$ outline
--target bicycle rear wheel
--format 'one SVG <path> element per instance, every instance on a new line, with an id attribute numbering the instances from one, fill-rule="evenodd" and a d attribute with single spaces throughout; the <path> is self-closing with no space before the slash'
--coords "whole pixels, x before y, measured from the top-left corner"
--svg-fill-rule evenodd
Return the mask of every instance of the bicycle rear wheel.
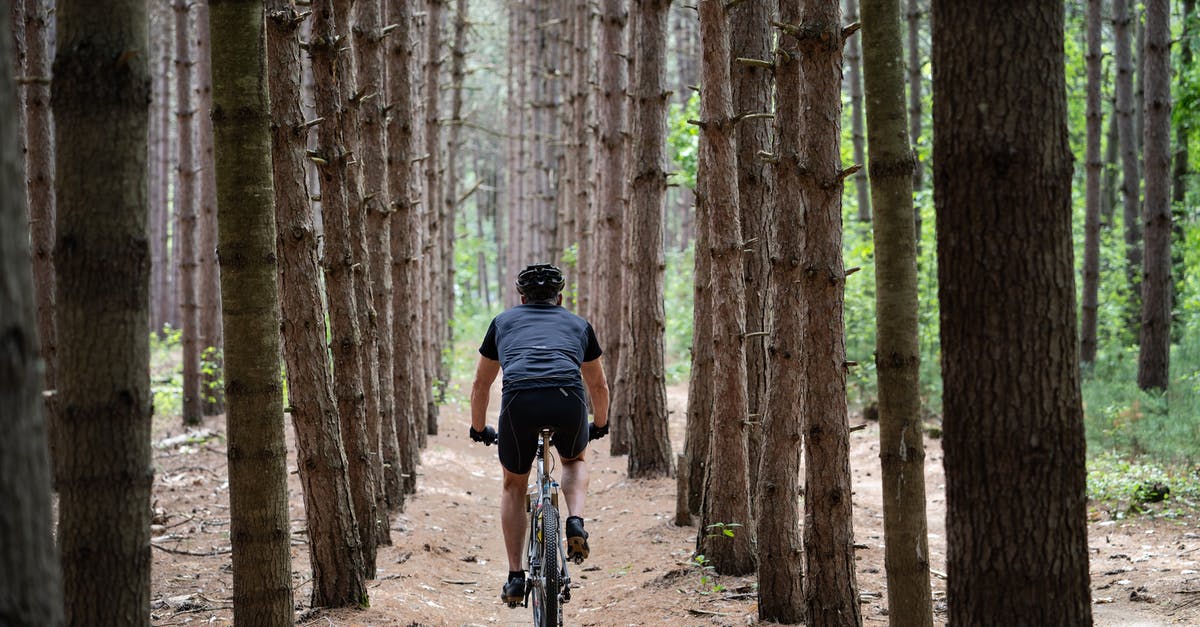
<path id="1" fill-rule="evenodd" d="M 534 624 L 540 627 L 558 627 L 561 623 L 559 600 L 559 593 L 561 585 L 560 568 L 558 561 L 558 549 L 559 513 L 553 505 L 548 504 L 541 508 L 539 517 L 540 537 L 540 549 L 541 585 L 535 584 L 533 592 L 533 604 Z"/>

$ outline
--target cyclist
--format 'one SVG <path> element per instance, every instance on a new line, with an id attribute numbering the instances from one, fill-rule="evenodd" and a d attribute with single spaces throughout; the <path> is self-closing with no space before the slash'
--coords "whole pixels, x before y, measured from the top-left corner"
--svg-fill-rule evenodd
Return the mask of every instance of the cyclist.
<path id="1" fill-rule="evenodd" d="M 599 358 L 602 352 L 591 324 L 562 307 L 563 272 L 551 264 L 530 265 L 518 274 L 516 285 L 522 303 L 494 317 L 482 343 L 470 401 L 470 438 L 489 445 L 498 440 L 498 452 L 503 471 L 501 522 L 510 572 L 500 594 L 504 602 L 512 604 L 524 601 L 526 581 L 522 563 L 523 540 L 527 532 L 526 489 L 540 429 L 551 426 L 555 431 L 554 443 L 562 461 L 562 491 L 570 514 L 566 521 L 567 557 L 588 557 L 589 549 L 583 519 L 588 473 L 584 455 L 589 441 L 607 435 L 608 385 Z M 485 424 L 491 385 L 503 369 L 502 397 L 497 430 Z M 594 423 L 588 424 L 584 388 L 585 383 L 594 409 Z"/>

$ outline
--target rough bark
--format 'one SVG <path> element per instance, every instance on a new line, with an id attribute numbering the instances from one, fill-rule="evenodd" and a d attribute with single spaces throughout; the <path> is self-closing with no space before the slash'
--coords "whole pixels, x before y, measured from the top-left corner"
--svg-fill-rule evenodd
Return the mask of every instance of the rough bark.
<path id="1" fill-rule="evenodd" d="M 601 5 L 599 42 L 598 161 L 597 177 L 596 260 L 594 279 L 597 302 L 595 323 L 598 336 L 605 338 L 605 370 L 618 377 L 623 340 L 621 333 L 622 309 L 622 250 L 624 235 L 623 201 L 625 157 L 622 134 L 624 126 L 626 104 L 627 66 L 623 58 L 625 28 L 628 16 L 623 0 L 604 0 Z M 617 451 L 614 438 L 609 450 Z"/>
<path id="2" fill-rule="evenodd" d="M 1086 524 L 1085 455 L 1078 361 L 1071 224 L 1071 161 L 1068 141 L 1063 49 L 1064 5 L 1025 0 L 986 8 L 968 0 L 941 0 L 933 6 L 934 177 L 936 189 L 939 292 L 944 391 L 944 464 L 946 469 L 949 621 L 953 624 L 1091 625 Z"/>
<path id="3" fill-rule="evenodd" d="M 446 376 L 441 352 L 444 345 L 446 321 L 443 317 L 441 306 L 445 285 L 442 281 L 445 271 L 439 251 L 444 226 L 441 219 L 441 185 L 439 108 L 443 9 L 444 0 L 426 0 L 425 31 L 425 53 L 423 69 L 424 135 L 424 152 L 422 164 L 424 180 L 424 214 L 427 236 L 423 240 L 422 252 L 425 288 L 422 292 L 425 314 L 425 331 L 426 385 L 432 395 L 436 385 L 437 393 L 427 399 L 426 434 L 438 435 L 438 403 L 444 393 Z"/>
<path id="4" fill-rule="evenodd" d="M 426 393 L 422 353 L 423 318 L 419 300 L 414 296 L 421 287 L 420 255 L 422 230 L 419 208 L 411 191 L 413 174 L 412 161 L 415 150 L 413 138 L 414 116 L 412 110 L 412 61 L 410 48 L 412 11 L 410 0 L 389 0 L 387 7 L 387 22 L 396 26 L 389 38 L 388 51 L 387 99 L 389 106 L 387 129 L 388 188 L 390 201 L 391 250 L 393 291 L 391 304 L 394 325 L 393 390 L 395 397 L 395 428 L 401 453 L 403 485 L 406 493 L 415 493 L 416 483 L 415 465 L 418 458 L 418 431 L 425 432 Z"/>
<path id="5" fill-rule="evenodd" d="M 906 11 L 907 33 L 907 59 L 909 106 L 908 114 L 909 122 L 909 139 L 914 151 L 913 190 L 918 191 L 924 189 L 924 166 L 917 148 L 920 144 L 923 132 L 922 101 L 923 69 L 923 59 L 920 46 L 921 20 L 923 13 L 920 0 L 907 0 Z M 916 227 L 917 252 L 919 257 L 921 248 L 922 223 L 919 206 L 914 206 L 914 219 Z"/>
<path id="6" fill-rule="evenodd" d="M 168 201 L 168 189 L 171 177 L 172 147 L 172 133 L 171 86 L 170 75 L 172 43 L 174 39 L 173 15 L 167 0 L 157 0 L 153 5 L 151 29 L 155 50 L 152 80 L 154 85 L 151 112 L 153 125 L 150 136 L 154 153 L 150 162 L 151 173 L 149 194 L 152 228 L 151 331 L 161 334 L 166 326 L 177 318 L 172 307 L 174 288 L 174 262 L 169 241 L 169 230 L 173 220 L 172 205 Z"/>
<path id="7" fill-rule="evenodd" d="M 772 318 L 767 348 L 769 377 L 763 417 L 763 447 L 758 474 L 756 513 L 758 545 L 759 618 L 791 624 L 802 622 L 805 618 L 802 540 L 800 529 L 799 485 L 803 423 L 802 388 L 804 380 L 802 322 L 806 316 L 807 302 L 801 298 L 800 283 L 803 276 L 804 218 L 801 191 L 801 81 L 797 32 L 785 28 L 780 31 L 775 60 L 776 91 L 774 124 L 778 143 L 775 157 L 776 205 L 769 227 L 769 300 Z M 799 1 L 780 0 L 779 22 L 794 25 L 801 19 Z"/>
<path id="8" fill-rule="evenodd" d="M 713 321 L 712 317 L 713 299 L 711 284 L 711 255 L 696 253 L 693 262 L 693 333 L 689 382 L 688 387 L 686 427 L 684 449 L 687 460 L 687 501 L 690 514 L 700 515 L 704 506 L 705 491 L 704 485 L 711 449 L 713 394 Z M 697 182 L 695 216 L 695 251 L 704 251 L 710 248 L 711 232 L 706 186 L 708 166 L 702 152 L 697 164 Z"/>
<path id="9" fill-rule="evenodd" d="M 338 121 L 341 114 L 338 50 L 343 44 L 335 29 L 335 9 L 331 0 L 313 0 L 311 21 L 312 31 L 308 45 L 313 66 L 316 116 L 324 119 L 317 127 L 317 147 L 310 153 L 317 162 L 321 183 L 321 203 L 325 257 L 323 263 L 328 306 L 333 359 L 335 393 L 349 467 L 351 489 L 363 558 L 364 576 L 373 578 L 375 571 L 376 544 L 375 523 L 377 517 L 375 491 L 378 484 L 374 472 L 365 404 L 363 354 L 363 345 L 358 323 L 352 246 L 354 237 L 349 216 L 347 188 L 351 186 L 345 174 L 349 167 L 345 136 Z"/>
<path id="10" fill-rule="evenodd" d="M 468 21 L 466 0 L 456 0 L 453 27 L 454 36 L 451 45 L 450 93 L 451 99 L 448 122 L 444 179 L 445 187 L 441 196 L 440 219 L 443 226 L 440 249 L 442 271 L 440 275 L 442 300 L 438 304 L 442 322 L 443 346 L 453 347 L 452 322 L 454 315 L 456 275 L 455 264 L 455 247 L 460 178 L 462 174 L 459 162 L 462 149 L 461 136 L 463 121 L 463 97 L 465 73 Z M 441 373 L 443 394 L 449 372 L 444 365 Z"/>
<path id="11" fill-rule="evenodd" d="M 1101 177 L 1103 165 L 1100 148 L 1102 119 L 1101 108 L 1101 33 L 1103 0 L 1087 0 L 1087 49 L 1085 58 L 1087 67 L 1085 185 L 1085 233 L 1080 333 L 1080 360 L 1084 365 L 1095 361 L 1097 348 L 1097 330 L 1101 201 Z"/>
<path id="12" fill-rule="evenodd" d="M 66 624 L 148 624 L 150 620 L 150 493 L 153 474 L 150 446 L 152 399 L 149 377 L 149 243 L 147 239 L 147 147 L 150 82 L 148 55 L 127 52 L 149 50 L 147 4 L 130 0 L 106 3 L 83 0 L 60 0 L 56 6 L 57 38 L 51 101 L 55 123 L 57 213 L 55 259 L 58 273 L 56 318 L 59 340 L 60 453 L 58 545 L 62 561 Z"/>
<path id="13" fill-rule="evenodd" d="M 800 53 L 801 107 L 798 132 L 806 140 L 798 155 L 798 165 L 806 166 L 799 178 L 802 215 L 805 231 L 805 249 L 800 259 L 804 272 L 800 280 L 800 297 L 807 305 L 802 323 L 802 365 L 806 377 L 801 388 L 804 400 L 805 500 L 804 553 L 808 578 L 805 589 L 807 616 L 810 625 L 861 624 L 854 565 L 848 421 L 845 386 L 846 368 L 843 316 L 845 276 L 842 259 L 841 197 L 845 173 L 840 162 L 841 74 L 843 38 L 838 0 L 807 3 L 799 12 L 797 44 Z"/>
<path id="14" fill-rule="evenodd" d="M 217 217 L 212 119 L 210 113 L 212 100 L 211 83 L 211 56 L 208 24 L 209 6 L 212 0 L 199 0 L 194 3 L 196 8 L 195 23 L 196 117 L 195 117 L 198 203 L 197 292 L 199 308 L 199 337 L 200 341 L 202 414 L 206 416 L 218 415 L 224 412 L 222 374 L 223 332 L 221 322 L 220 280 L 216 255 L 217 235 Z"/>
<path id="15" fill-rule="evenodd" d="M 863 67 L 862 37 L 852 35 L 846 39 L 845 61 L 851 114 L 851 135 L 854 163 L 864 167 L 852 176 L 855 189 L 857 209 L 857 219 L 861 222 L 870 222 L 872 214 L 871 199 L 866 166 L 864 123 L 863 83 Z M 859 22 L 859 0 L 845 0 L 845 22 L 852 25 Z"/>
<path id="16" fill-rule="evenodd" d="M 701 126 L 700 149 L 706 164 L 705 201 L 711 209 L 708 225 L 711 229 L 708 249 L 695 253 L 710 255 L 710 284 L 713 294 L 713 348 L 711 437 L 703 511 L 697 537 L 697 551 L 705 556 L 719 574 L 744 575 L 755 569 L 746 428 L 750 420 L 746 385 L 745 288 L 742 234 L 739 211 L 738 165 L 730 67 L 730 26 L 722 0 L 703 0 L 698 6 L 702 55 L 701 64 Z M 643 57 L 638 62 L 639 75 L 656 59 Z M 638 27 L 641 35 L 654 36 L 643 21 Z"/>
<path id="17" fill-rule="evenodd" d="M 1164 390 L 1168 387 L 1172 305 L 1171 256 L 1172 223 L 1170 190 L 1171 176 L 1170 15 L 1170 0 L 1146 0 L 1146 42 L 1143 61 L 1145 84 L 1143 156 L 1144 162 L 1145 190 L 1143 221 L 1145 228 L 1145 244 L 1138 380 L 1139 387 L 1144 390 Z"/>
<path id="18" fill-rule="evenodd" d="M 174 204 L 178 217 L 176 236 L 179 241 L 179 298 L 182 340 L 182 416 L 184 425 L 199 425 L 202 417 L 200 374 L 200 343 L 198 289 L 197 234 L 198 212 L 196 192 L 197 188 L 194 144 L 196 115 L 192 99 L 192 66 L 189 19 L 192 3 L 188 0 L 176 0 L 173 9 L 175 13 L 175 47 L 174 72 L 176 83 L 176 114 L 178 138 L 176 157 L 176 181 L 174 189 Z"/>
<path id="19" fill-rule="evenodd" d="M 27 82 L 23 88 L 25 135 L 25 187 L 27 191 L 32 261 L 35 285 L 37 326 L 43 364 L 43 384 L 46 390 L 55 390 L 57 385 L 57 336 L 54 319 L 56 277 L 53 258 L 55 213 L 53 133 L 51 113 L 49 29 L 51 20 L 50 5 L 46 0 L 20 0 L 24 6 L 22 13 L 25 42 L 24 74 L 28 78 L 48 79 Z M 57 467 L 57 447 L 54 440 L 55 428 L 58 421 L 58 404 L 56 394 L 46 394 L 45 399 L 45 419 L 50 445 L 52 469 Z"/>
<path id="20" fill-rule="evenodd" d="M 6 435 L 0 442 L 0 502 L 6 503 L 0 510 L 0 569 L 0 616 L 5 623 L 54 627 L 64 624 L 61 579 L 52 529 L 51 472 L 42 388 L 42 361 L 39 351 L 37 308 L 41 297 L 36 294 L 30 243 L 27 237 L 25 189 L 18 133 L 5 133 L 0 142 L 0 278 L 0 364 L 0 406 L 5 408 L 1 421 Z M 0 28 L 0 124 L 7 129 L 17 128 L 19 104 L 14 73 L 14 54 L 9 28 Z M 10 0 L 0 0 L 0 14 L 10 14 Z"/>
<path id="21" fill-rule="evenodd" d="M 638 478 L 670 476 L 672 455 L 667 432 L 668 415 L 666 405 L 664 352 L 665 317 L 663 295 L 664 254 L 663 249 L 663 222 L 667 177 L 665 166 L 666 117 L 669 98 L 665 78 L 666 29 L 670 0 L 641 0 L 637 6 L 638 34 L 638 61 L 636 73 L 631 85 L 633 96 L 630 114 L 634 142 L 632 155 L 625 276 L 625 297 L 627 301 L 627 358 L 626 393 L 629 402 L 626 423 L 630 436 L 628 466 L 628 476 Z"/>
<path id="22" fill-rule="evenodd" d="M 568 173 L 572 183 L 568 190 L 568 211 L 572 212 L 575 226 L 574 240 L 577 244 L 575 271 L 576 294 L 575 310 L 588 319 L 593 319 L 592 269 L 595 246 L 592 202 L 591 131 L 590 124 L 592 48 L 593 35 L 591 5 L 588 0 L 573 0 L 570 5 L 571 32 L 570 45 L 571 65 L 569 103 L 569 139 L 570 169 Z"/>
<path id="23" fill-rule="evenodd" d="M 895 0 L 862 0 L 862 40 L 872 44 L 864 47 L 863 61 L 868 135 L 870 186 L 874 210 L 873 220 L 876 264 L 876 366 L 878 387 L 886 568 L 889 624 L 899 627 L 932 627 L 925 483 L 925 466 L 919 378 L 918 293 L 915 226 L 913 222 L 912 173 L 914 158 L 907 134 L 899 2 Z"/>
<path id="24" fill-rule="evenodd" d="M 210 9 L 210 31 L 213 35 L 213 119 L 219 231 L 218 241 L 224 329 L 229 342 L 225 356 L 234 614 L 235 625 L 290 625 L 294 623 L 288 510 L 287 465 L 279 360 L 281 354 L 274 203 L 263 2 L 218 3 Z"/>
<path id="25" fill-rule="evenodd" d="M 282 325 L 283 352 L 288 382 L 290 412 L 297 443 L 297 464 L 303 490 L 313 579 L 311 607 L 346 607 L 361 604 L 366 595 L 360 544 L 355 520 L 346 459 L 325 338 L 325 311 L 317 278 L 320 274 L 318 245 L 304 172 L 307 129 L 301 107 L 299 81 L 301 66 L 297 34 L 299 20 L 291 0 L 272 0 L 265 9 L 271 112 L 272 149 Z"/>
<path id="26" fill-rule="evenodd" d="M 1133 64 L 1130 27 L 1133 20 L 1130 14 L 1128 0 L 1113 0 L 1114 53 L 1117 69 L 1115 92 L 1122 171 L 1121 195 L 1123 207 L 1126 272 L 1129 288 L 1130 307 L 1127 314 L 1130 320 L 1139 320 L 1141 306 L 1141 273 L 1142 265 L 1140 206 L 1140 181 L 1137 137 L 1133 115 L 1136 108 L 1133 91 Z"/>

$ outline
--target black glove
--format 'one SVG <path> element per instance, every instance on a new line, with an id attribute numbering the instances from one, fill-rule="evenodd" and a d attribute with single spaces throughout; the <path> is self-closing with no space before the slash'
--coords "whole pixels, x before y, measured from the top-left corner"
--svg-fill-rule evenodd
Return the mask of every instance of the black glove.
<path id="1" fill-rule="evenodd" d="M 472 426 L 469 431 L 471 439 L 476 442 L 481 442 L 488 446 L 489 446 L 497 442 L 498 436 L 494 428 L 490 426 L 486 426 L 482 431 L 477 431 Z"/>
<path id="2" fill-rule="evenodd" d="M 607 424 L 601 427 L 598 426 L 594 423 L 589 423 L 589 441 L 602 438 L 609 434 L 609 425 Z"/>

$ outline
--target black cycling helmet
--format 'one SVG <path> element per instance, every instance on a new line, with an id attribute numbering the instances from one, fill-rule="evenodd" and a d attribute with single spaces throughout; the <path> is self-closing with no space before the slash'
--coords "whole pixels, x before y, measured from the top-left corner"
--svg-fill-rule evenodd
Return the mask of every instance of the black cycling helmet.
<path id="1" fill-rule="evenodd" d="M 517 289 L 520 294 L 531 300 L 547 300 L 552 299 L 560 293 L 565 284 L 565 279 L 560 269 L 551 264 L 536 264 L 528 266 L 518 274 L 515 284 Z"/>

